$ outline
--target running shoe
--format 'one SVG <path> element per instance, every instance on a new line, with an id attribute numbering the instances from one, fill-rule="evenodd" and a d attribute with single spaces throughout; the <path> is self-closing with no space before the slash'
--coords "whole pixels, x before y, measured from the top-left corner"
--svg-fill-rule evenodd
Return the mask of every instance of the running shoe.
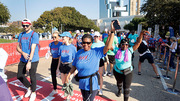
<path id="1" fill-rule="evenodd" d="M 110 72 L 106 75 L 111 76 L 112 76 L 112 74 Z"/>
<path id="2" fill-rule="evenodd" d="M 32 91 L 29 89 L 27 89 L 27 91 L 24 97 L 26 98 L 30 96 Z"/>
<path id="3" fill-rule="evenodd" d="M 141 72 L 138 72 L 138 75 L 141 75 Z"/>
<path id="4" fill-rule="evenodd" d="M 98 94 L 101 95 L 103 95 L 102 89 L 100 89 Z"/>
<path id="5" fill-rule="evenodd" d="M 122 96 L 121 95 L 121 91 L 119 89 L 116 95 L 118 97 Z"/>
<path id="6" fill-rule="evenodd" d="M 159 79 L 160 79 L 160 75 L 157 75 L 156 78 Z"/>
<path id="7" fill-rule="evenodd" d="M 35 101 L 36 97 L 36 93 L 32 93 L 30 97 L 29 101 Z"/>
<path id="8" fill-rule="evenodd" d="M 107 76 L 107 73 L 109 72 L 105 71 L 103 75 L 103 77 Z"/>

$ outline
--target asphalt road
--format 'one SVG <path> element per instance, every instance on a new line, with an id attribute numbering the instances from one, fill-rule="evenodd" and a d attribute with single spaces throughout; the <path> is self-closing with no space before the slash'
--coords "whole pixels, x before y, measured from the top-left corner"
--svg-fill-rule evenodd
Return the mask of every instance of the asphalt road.
<path id="1" fill-rule="evenodd" d="M 173 78 L 169 80 L 164 79 L 162 76 L 163 75 L 165 75 L 166 71 L 158 69 L 160 74 L 163 74 L 161 75 L 161 79 L 157 79 L 155 78 L 155 74 L 153 71 L 153 69 L 146 59 L 144 62 L 143 64 L 142 62 L 142 75 L 137 75 L 138 67 L 138 63 L 139 57 L 137 52 L 135 52 L 135 57 L 133 62 L 135 67 L 134 71 L 133 72 L 133 78 L 131 86 L 130 96 L 129 101 L 180 101 L 180 94 L 174 94 L 170 93 L 164 89 L 171 88 L 173 88 L 172 87 L 174 80 L 174 72 L 169 72 L 169 74 L 167 74 Z M 122 97 L 116 97 L 115 93 L 117 93 L 117 89 L 116 82 L 114 76 L 110 77 L 107 76 L 102 78 L 104 79 L 103 83 L 103 96 L 101 97 L 105 97 L 114 100 L 119 101 L 123 101 L 123 95 L 120 96 Z M 46 82 L 51 83 L 50 72 L 49 67 L 50 69 L 51 59 L 52 58 L 47 59 L 43 58 L 40 58 L 40 59 L 37 71 L 37 80 L 41 80 L 46 78 L 46 81 L 43 82 Z M 8 79 L 15 77 L 16 77 L 18 64 L 14 64 L 5 67 L 7 71 L 6 73 L 8 77 Z M 177 77 L 175 88 L 176 89 L 180 91 L 180 74 L 178 74 Z M 78 82 L 76 82 L 73 78 L 72 83 L 73 81 L 74 90 L 80 91 L 78 87 Z M 60 79 L 58 79 L 58 85 L 62 87 L 62 83 Z M 156 64 L 159 68 L 161 65 L 156 63 Z"/>

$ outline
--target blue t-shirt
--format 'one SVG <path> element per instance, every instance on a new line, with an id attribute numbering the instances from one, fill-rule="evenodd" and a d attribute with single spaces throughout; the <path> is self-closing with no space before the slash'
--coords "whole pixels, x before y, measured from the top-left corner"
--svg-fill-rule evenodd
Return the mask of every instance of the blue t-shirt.
<path id="1" fill-rule="evenodd" d="M 58 52 L 59 54 L 59 48 L 62 44 L 62 42 L 58 42 L 58 44 L 56 46 L 54 42 L 52 42 L 49 44 L 50 50 L 51 53 L 53 58 L 58 58 L 59 57 Z"/>
<path id="2" fill-rule="evenodd" d="M 134 35 L 131 34 L 127 37 L 131 40 L 129 42 L 130 46 L 134 46 L 134 45 L 137 40 L 138 34 L 134 34 Z"/>
<path id="3" fill-rule="evenodd" d="M 126 62 L 124 62 L 125 50 L 121 50 L 122 54 L 121 58 L 120 59 L 116 59 L 115 57 L 115 61 L 114 70 L 119 73 L 123 74 L 123 73 L 119 71 L 122 70 L 126 69 L 131 66 L 131 70 L 133 70 L 132 63 L 132 54 L 134 51 L 133 52 L 133 47 L 129 47 L 128 50 L 128 61 Z M 118 53 L 116 52 L 120 49 L 116 47 L 114 50 L 115 53 Z"/>
<path id="4" fill-rule="evenodd" d="M 74 60 L 76 52 L 76 47 L 74 45 L 70 44 L 71 45 L 62 45 L 60 46 L 58 55 L 61 56 L 61 60 L 64 64 L 64 62 L 69 62 L 70 63 Z"/>
<path id="5" fill-rule="evenodd" d="M 104 38 L 108 37 L 108 34 L 107 33 L 103 33 L 102 38 L 103 41 L 104 39 Z"/>
<path id="6" fill-rule="evenodd" d="M 32 31 L 28 33 L 23 32 L 19 34 L 18 42 L 20 42 L 20 38 L 21 40 L 21 45 L 22 51 L 30 55 L 31 51 L 31 45 L 34 44 L 39 44 L 39 38 L 37 33 L 35 31 L 33 35 L 33 37 L 32 34 L 33 31 Z M 33 56 L 32 61 L 33 62 L 39 61 L 38 46 L 36 45 L 35 51 Z M 20 61 L 24 62 L 28 62 L 28 60 L 26 60 L 23 56 L 22 54 L 20 60 Z M 31 39 L 30 49 L 29 47 L 30 39 L 31 35 L 32 37 Z"/>
<path id="7" fill-rule="evenodd" d="M 92 48 L 92 49 L 88 51 L 84 51 L 84 49 L 80 49 L 76 54 L 75 58 L 72 64 L 72 65 L 76 67 L 78 71 L 78 76 L 82 77 L 83 76 L 88 76 L 93 74 L 99 70 L 99 64 L 100 58 L 104 57 L 107 54 L 103 54 L 103 51 L 104 47 L 99 47 L 101 48 Z M 89 83 L 90 78 L 85 78 L 87 79 L 80 79 L 79 82 L 79 88 L 84 90 L 88 90 L 89 92 L 90 88 L 90 81 Z M 93 90 L 95 90 L 99 89 L 98 80 L 97 76 L 93 76 L 92 79 L 92 86 Z"/>
<path id="8" fill-rule="evenodd" d="M 116 38 L 118 39 L 118 44 L 120 44 L 121 40 L 125 38 L 121 36 Z"/>
<path id="9" fill-rule="evenodd" d="M 156 40 L 153 38 L 149 38 L 148 42 L 148 46 L 151 48 L 155 48 L 155 46 Z"/>

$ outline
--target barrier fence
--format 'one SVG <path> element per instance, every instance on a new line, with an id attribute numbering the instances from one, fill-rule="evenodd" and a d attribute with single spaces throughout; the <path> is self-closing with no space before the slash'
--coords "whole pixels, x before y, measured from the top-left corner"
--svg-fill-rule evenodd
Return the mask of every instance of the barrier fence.
<path id="1" fill-rule="evenodd" d="M 19 62 L 20 60 L 21 55 L 16 49 L 18 43 L 16 42 L 14 43 L 4 43 L 0 44 L 0 47 L 4 49 L 8 54 L 8 58 L 6 64 L 7 65 L 9 65 L 14 64 Z M 51 40 L 43 40 L 39 41 L 40 46 L 39 57 L 44 57 L 47 52 L 49 49 L 49 43 L 53 41 Z M 63 40 L 58 40 L 61 41 Z"/>

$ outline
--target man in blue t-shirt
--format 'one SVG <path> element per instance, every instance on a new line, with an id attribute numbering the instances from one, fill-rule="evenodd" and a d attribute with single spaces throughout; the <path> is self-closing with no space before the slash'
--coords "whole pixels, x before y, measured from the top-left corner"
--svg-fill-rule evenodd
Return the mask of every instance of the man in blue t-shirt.
<path id="1" fill-rule="evenodd" d="M 17 77 L 24 85 L 24 86 L 28 88 L 26 93 L 24 97 L 26 97 L 25 98 L 30 96 L 30 101 L 34 101 L 36 98 L 36 92 L 35 94 L 36 86 L 36 74 L 37 66 L 39 62 L 39 56 L 38 51 L 39 51 L 38 47 L 39 43 L 39 38 L 37 33 L 31 30 L 32 25 L 30 20 L 29 19 L 26 19 L 22 20 L 22 26 L 24 30 L 24 32 L 20 33 L 19 36 L 18 41 L 17 50 L 21 55 L 20 62 L 18 66 L 18 70 Z M 31 82 L 28 81 L 25 76 L 27 70 L 28 71 L 29 71 Z"/>
<path id="2" fill-rule="evenodd" d="M 104 41 L 104 38 L 108 37 L 108 29 L 106 27 L 105 31 L 106 32 L 102 34 L 102 41 Z"/>

